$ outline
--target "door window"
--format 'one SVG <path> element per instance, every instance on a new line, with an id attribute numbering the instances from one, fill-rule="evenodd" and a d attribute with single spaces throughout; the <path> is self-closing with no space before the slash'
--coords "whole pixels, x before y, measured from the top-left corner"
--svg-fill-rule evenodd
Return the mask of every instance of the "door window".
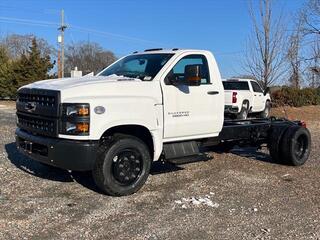
<path id="1" fill-rule="evenodd" d="M 254 92 L 258 92 L 262 93 L 263 91 L 259 85 L 258 83 L 251 81 L 251 84 Z"/>
<path id="2" fill-rule="evenodd" d="M 185 67 L 188 65 L 200 65 L 201 71 L 201 84 L 209 84 L 210 82 L 209 70 L 207 60 L 205 56 L 201 55 L 189 55 L 185 57 L 179 60 L 179 61 L 172 69 L 167 76 L 167 78 L 174 78 L 177 82 L 181 81 L 181 84 L 185 83 Z"/>

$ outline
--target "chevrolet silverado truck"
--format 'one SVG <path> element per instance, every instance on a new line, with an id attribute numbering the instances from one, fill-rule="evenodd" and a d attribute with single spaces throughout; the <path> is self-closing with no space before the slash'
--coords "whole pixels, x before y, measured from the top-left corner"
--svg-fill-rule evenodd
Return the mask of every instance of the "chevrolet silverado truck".
<path id="1" fill-rule="evenodd" d="M 268 92 L 268 87 L 264 92 L 256 80 L 248 79 L 231 79 L 223 81 L 223 85 L 225 90 L 225 113 L 228 115 L 236 116 L 237 119 L 247 119 L 249 113 L 255 113 L 262 118 L 266 118 L 270 116 L 271 104 L 271 100 L 270 95 Z"/>
<path id="2" fill-rule="evenodd" d="M 119 196 L 131 194 L 139 190 L 146 181 L 153 161 L 165 161 L 177 163 L 187 160 L 205 159 L 204 146 L 217 146 L 222 148 L 226 146 L 267 146 L 274 161 L 297 166 L 304 164 L 310 155 L 311 143 L 310 134 L 304 122 L 273 118 L 246 120 L 224 120 L 225 93 L 218 66 L 212 53 L 204 50 L 152 49 L 131 54 L 120 59 L 95 76 L 38 81 L 22 87 L 18 91 L 16 106 L 17 114 L 16 145 L 22 154 L 42 163 L 73 171 L 91 171 L 94 180 L 99 189 L 108 195 Z"/>

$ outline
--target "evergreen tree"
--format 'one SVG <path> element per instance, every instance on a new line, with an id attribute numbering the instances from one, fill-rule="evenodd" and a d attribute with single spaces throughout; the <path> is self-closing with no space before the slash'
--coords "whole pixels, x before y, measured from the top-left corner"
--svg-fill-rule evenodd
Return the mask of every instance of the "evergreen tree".
<path id="1" fill-rule="evenodd" d="M 13 65 L 9 58 L 9 55 L 7 51 L 4 47 L 0 47 L 0 98 L 13 97 L 14 95 L 16 81 L 12 81 L 13 72 L 12 71 L 12 65 Z"/>
<path id="2" fill-rule="evenodd" d="M 30 47 L 28 51 L 22 54 L 20 58 L 16 59 L 17 58 L 11 59 L 7 49 L 3 46 L 0 46 L 0 99 L 8 97 L 15 98 L 17 89 L 24 85 L 40 80 L 47 79 L 49 78 L 48 72 L 53 68 L 53 64 L 51 63 L 49 55 L 45 56 L 42 54 L 35 38 L 34 38 Z"/>
<path id="3" fill-rule="evenodd" d="M 32 82 L 49 78 L 48 72 L 54 67 L 50 60 L 50 56 L 48 55 L 44 57 L 41 56 L 41 53 L 37 43 L 36 39 L 33 39 L 30 48 L 28 52 L 23 54 L 22 55 L 13 68 L 14 74 L 14 78 L 18 83 L 17 88 Z"/>

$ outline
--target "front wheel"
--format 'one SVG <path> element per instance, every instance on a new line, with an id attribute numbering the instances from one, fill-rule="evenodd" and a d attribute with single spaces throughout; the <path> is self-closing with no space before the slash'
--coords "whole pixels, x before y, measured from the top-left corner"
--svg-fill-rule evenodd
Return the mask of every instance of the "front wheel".
<path id="1" fill-rule="evenodd" d="M 265 105 L 265 106 L 264 110 L 260 113 L 260 117 L 263 118 L 268 118 L 270 115 L 271 109 L 271 105 L 269 101 L 267 101 Z"/>
<path id="2" fill-rule="evenodd" d="M 145 183 L 149 174 L 151 165 L 151 159 L 148 147 L 139 139 L 133 136 L 120 134 L 122 135 L 115 135 L 101 144 L 96 162 L 92 173 L 95 182 L 99 189 L 108 195 L 117 196 L 123 196 L 132 194 L 138 191 Z"/>

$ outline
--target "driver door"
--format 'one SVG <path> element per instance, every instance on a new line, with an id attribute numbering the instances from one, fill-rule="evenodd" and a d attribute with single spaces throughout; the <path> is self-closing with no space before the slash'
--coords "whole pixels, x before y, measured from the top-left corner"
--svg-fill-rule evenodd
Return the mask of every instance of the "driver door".
<path id="1" fill-rule="evenodd" d="M 179 138 L 185 139 L 192 138 L 201 138 L 201 136 L 212 135 L 218 134 L 220 130 L 220 125 L 214 123 L 218 121 L 219 113 L 219 105 L 221 102 L 217 101 L 219 94 L 217 86 L 210 81 L 210 76 L 207 59 L 204 55 L 187 55 L 179 60 L 167 75 L 163 85 L 164 117 L 164 137 L 165 141 L 176 140 Z M 185 69 L 187 65 L 201 65 L 201 84 L 198 86 L 190 86 L 185 81 Z M 175 78 L 175 84 L 169 82 L 168 79 L 169 74 Z"/>

